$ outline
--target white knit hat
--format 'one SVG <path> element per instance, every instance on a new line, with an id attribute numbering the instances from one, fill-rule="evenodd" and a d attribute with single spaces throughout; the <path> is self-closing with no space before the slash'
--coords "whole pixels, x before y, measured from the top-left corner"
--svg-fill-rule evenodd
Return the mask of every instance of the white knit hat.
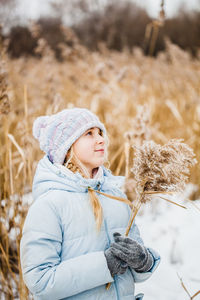
<path id="1" fill-rule="evenodd" d="M 33 134 L 35 138 L 39 140 L 41 150 L 42 150 L 47 154 L 49 158 L 52 163 L 58 163 L 63 164 L 65 157 L 67 152 L 71 146 L 84 132 L 93 127 L 97 127 L 101 129 L 106 137 L 106 129 L 97 116 L 87 109 L 83 108 L 73 108 L 69 109 L 65 109 L 58 113 L 48 116 L 41 116 L 37 118 L 34 122 L 33 127 Z"/>

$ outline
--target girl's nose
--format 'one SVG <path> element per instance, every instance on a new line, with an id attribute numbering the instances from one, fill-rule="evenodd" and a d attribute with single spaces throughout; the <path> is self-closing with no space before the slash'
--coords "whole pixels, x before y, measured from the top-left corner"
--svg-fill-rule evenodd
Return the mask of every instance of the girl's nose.
<path id="1" fill-rule="evenodd" d="M 99 135 L 98 134 L 97 141 L 99 143 L 104 144 L 104 137 Z"/>

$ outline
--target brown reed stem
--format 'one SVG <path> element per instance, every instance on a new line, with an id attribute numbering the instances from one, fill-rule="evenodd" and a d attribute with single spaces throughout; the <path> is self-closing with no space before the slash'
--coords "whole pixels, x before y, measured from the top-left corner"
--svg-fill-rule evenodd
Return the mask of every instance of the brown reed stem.
<path id="1" fill-rule="evenodd" d="M 131 214 L 128 224 L 125 234 L 125 236 L 128 236 L 130 230 L 134 220 L 142 204 L 141 199 L 143 194 L 142 193 L 137 201 L 136 205 L 132 207 Z M 160 196 L 159 197 L 169 202 L 178 206 L 186 209 L 186 207 L 176 203 L 170 200 Z M 107 283 L 106 286 L 106 290 L 108 290 L 110 288 L 111 284 L 112 283 Z M 145 192 L 148 194 L 154 194 L 154 192 Z M 160 193 L 159 191 L 156 191 L 155 194 Z M 165 192 L 168 193 L 172 193 L 170 192 Z"/>
<path id="2" fill-rule="evenodd" d="M 162 193 L 167 194 L 174 194 L 174 192 L 171 192 L 167 191 L 169 192 L 165 191 L 144 191 L 144 194 L 164 194 Z"/>
<path id="3" fill-rule="evenodd" d="M 130 230 L 134 220 L 141 206 L 142 202 L 139 200 L 142 198 L 138 199 L 137 204 L 136 202 L 136 206 L 133 207 L 131 212 L 131 216 L 129 221 L 129 225 L 127 227 L 125 234 L 125 236 L 128 236 Z"/>
<path id="4" fill-rule="evenodd" d="M 124 161 L 124 152 L 122 152 L 119 163 L 116 170 L 115 175 L 116 176 L 120 175 L 119 174 Z"/>
<path id="5" fill-rule="evenodd" d="M 5 294 L 9 296 L 7 299 L 14 299 L 12 298 L 13 294 L 12 289 L 9 283 L 5 278 L 4 274 L 0 269 L 0 273 L 1 283 L 2 289 L 0 289 L 1 292 L 5 295 Z M 5 290 L 6 288 L 7 290 L 7 291 Z"/>
<path id="6" fill-rule="evenodd" d="M 191 296 L 189 292 L 185 286 L 182 280 L 183 279 L 178 276 L 181 282 L 181 284 L 183 288 L 187 294 L 190 298 L 191 300 Z"/>
<path id="7" fill-rule="evenodd" d="M 188 208 L 184 206 L 177 203 L 173 201 L 168 199 L 161 196 L 157 196 L 160 198 L 171 203 L 176 205 L 185 209 L 186 209 Z"/>
<path id="8" fill-rule="evenodd" d="M 130 144 L 127 140 L 127 142 L 125 142 L 125 163 L 126 161 L 125 168 L 125 177 L 128 178 L 129 178 L 129 164 L 130 148 Z"/>
<path id="9" fill-rule="evenodd" d="M 27 91 L 27 87 L 28 86 L 24 85 L 24 106 L 25 122 L 25 126 L 26 130 L 25 133 L 26 137 L 26 141 L 28 141 L 28 135 L 29 131 L 28 124 L 28 100 Z M 30 186 L 32 185 L 32 175 L 30 159 L 30 155 L 28 155 L 27 160 L 28 177 Z M 26 146 L 29 147 L 29 146 L 30 145 Z"/>
<path id="10" fill-rule="evenodd" d="M 200 295 L 200 290 L 194 294 L 191 298 L 191 300 L 195 298 L 199 293 Z"/>
<path id="11" fill-rule="evenodd" d="M 116 200 L 120 201 L 129 205 L 132 207 L 133 205 L 133 203 L 129 200 L 125 198 L 119 197 L 114 196 L 109 194 L 104 193 L 97 190 L 91 189 L 93 188 L 88 187 L 88 190 L 96 191 L 95 192 L 103 195 Z"/>
<path id="12" fill-rule="evenodd" d="M 8 152 L 6 151 L 5 150 L 5 155 L 4 162 L 5 160 L 4 169 L 4 179 L 3 194 L 3 198 L 4 200 L 7 196 L 7 192 L 9 195 L 9 186 L 8 188 L 9 181 L 8 168 L 9 160 L 8 156 Z M 9 143 L 7 135 L 9 126 L 8 123 L 8 119 L 4 116 L 3 120 L 4 126 L 4 143 L 5 149 L 9 149 Z"/>
<path id="13" fill-rule="evenodd" d="M 153 24 L 152 29 L 152 36 L 150 44 L 150 47 L 149 54 L 152 56 L 154 52 L 155 46 L 157 40 L 159 29 L 158 25 L 157 24 Z"/>
<path id="14" fill-rule="evenodd" d="M 178 278 L 179 277 L 181 284 L 181 285 L 187 294 L 189 296 L 190 300 L 193 300 L 199 293 L 200 295 L 200 290 L 196 292 L 193 296 L 191 296 L 184 283 L 183 282 L 182 278 L 180 277 L 178 273 L 177 274 Z"/>
<path id="15" fill-rule="evenodd" d="M 118 148 L 118 149 L 113 156 L 110 161 L 110 165 L 111 167 L 117 157 L 122 153 L 124 145 L 122 143 L 121 147 Z"/>
<path id="16" fill-rule="evenodd" d="M 9 171 L 10 187 L 10 192 L 12 196 L 14 194 L 14 190 L 13 177 L 12 161 L 12 152 L 11 148 L 12 146 L 10 140 L 9 143 L 8 153 L 9 163 Z"/>
<path id="17" fill-rule="evenodd" d="M 128 236 L 130 230 L 136 215 L 137 215 L 138 212 L 140 208 L 142 203 L 141 203 L 140 199 L 142 198 L 140 197 L 137 202 L 136 205 L 137 206 L 133 206 L 128 224 L 125 234 L 125 236 Z M 110 282 L 106 284 L 106 290 L 110 290 L 109 289 L 111 285 L 111 283 Z"/>

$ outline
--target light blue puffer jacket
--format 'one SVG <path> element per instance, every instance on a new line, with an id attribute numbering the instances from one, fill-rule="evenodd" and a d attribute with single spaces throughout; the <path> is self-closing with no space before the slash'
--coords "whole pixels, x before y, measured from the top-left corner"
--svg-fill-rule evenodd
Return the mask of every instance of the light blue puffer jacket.
<path id="1" fill-rule="evenodd" d="M 145 273 L 138 273 L 129 268 L 124 274 L 112 277 L 108 268 L 104 252 L 113 241 L 113 232 L 119 232 L 124 235 L 130 215 L 130 209 L 128 205 L 100 194 L 97 194 L 102 206 L 104 219 L 100 232 L 97 233 L 95 219 L 88 198 L 87 186 L 118 197 L 128 198 L 120 189 L 124 182 L 125 177 L 112 175 L 110 171 L 103 166 L 101 166 L 103 175 L 99 178 L 85 179 L 78 173 L 74 174 L 66 168 L 62 170 L 57 166 L 51 163 L 45 154 L 38 164 L 33 183 L 33 202 L 30 207 L 24 223 L 23 232 L 20 244 L 20 258 L 24 281 L 33 295 L 34 299 L 47 300 L 67 299 L 74 300 L 125 300 L 142 299 L 143 295 L 134 296 L 134 282 L 140 282 L 149 278 L 159 264 L 160 256 L 153 249 L 149 248 L 154 257 L 154 264 L 151 270 Z M 129 236 L 142 243 L 137 226 L 133 224 Z M 112 282 L 109 291 L 105 288 L 107 282 Z"/>

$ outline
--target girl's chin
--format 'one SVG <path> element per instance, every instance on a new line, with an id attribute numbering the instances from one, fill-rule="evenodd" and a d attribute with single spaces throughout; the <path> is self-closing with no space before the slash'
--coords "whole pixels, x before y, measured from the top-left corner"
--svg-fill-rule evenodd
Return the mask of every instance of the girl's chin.
<path id="1" fill-rule="evenodd" d="M 95 164 L 94 164 L 93 168 L 97 168 L 102 165 L 104 164 L 104 160 L 102 160 L 100 161 Z"/>

